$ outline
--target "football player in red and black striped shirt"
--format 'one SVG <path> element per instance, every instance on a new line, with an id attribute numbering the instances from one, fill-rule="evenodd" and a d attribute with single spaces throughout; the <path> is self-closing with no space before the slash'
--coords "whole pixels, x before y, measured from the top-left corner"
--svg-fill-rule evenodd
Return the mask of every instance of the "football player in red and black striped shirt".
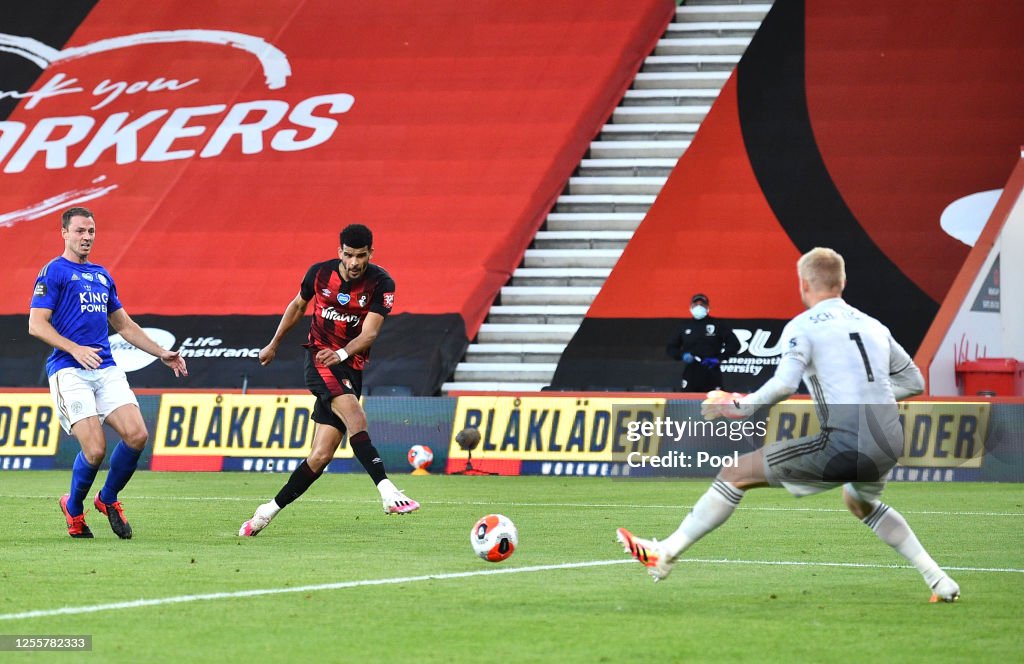
<path id="1" fill-rule="evenodd" d="M 240 536 L 254 536 L 267 526 L 280 510 L 301 496 L 322 473 L 333 457 L 347 430 L 353 452 L 379 489 L 385 513 L 405 514 L 417 510 L 420 504 L 405 496 L 387 477 L 382 461 L 368 434 L 366 415 L 359 401 L 363 368 L 368 360 L 370 349 L 394 303 L 395 282 L 385 270 L 369 262 L 373 254 L 372 233 L 365 225 L 354 224 L 345 227 L 340 234 L 339 258 L 315 264 L 306 273 L 298 294 L 287 307 L 272 340 L 258 355 L 262 366 L 272 362 L 284 337 L 304 316 L 309 303 L 313 302 L 313 316 L 306 344 L 305 373 L 307 386 L 316 397 L 312 418 L 316 424 L 311 454 L 295 471 L 274 499 L 258 507 L 253 517 L 241 526 Z"/>

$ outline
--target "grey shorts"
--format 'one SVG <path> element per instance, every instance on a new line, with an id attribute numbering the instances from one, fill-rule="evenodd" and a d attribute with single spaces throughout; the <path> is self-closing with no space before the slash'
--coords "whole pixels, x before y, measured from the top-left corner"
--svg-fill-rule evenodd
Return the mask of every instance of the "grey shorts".
<path id="1" fill-rule="evenodd" d="M 806 496 L 846 485 L 854 496 L 866 502 L 876 499 L 881 495 L 892 468 L 899 458 L 896 449 L 902 450 L 902 435 L 897 448 L 895 440 L 859 440 L 855 434 L 832 430 L 800 438 L 773 443 L 765 448 L 764 471 L 768 483 L 773 486 L 783 486 L 795 496 Z"/>

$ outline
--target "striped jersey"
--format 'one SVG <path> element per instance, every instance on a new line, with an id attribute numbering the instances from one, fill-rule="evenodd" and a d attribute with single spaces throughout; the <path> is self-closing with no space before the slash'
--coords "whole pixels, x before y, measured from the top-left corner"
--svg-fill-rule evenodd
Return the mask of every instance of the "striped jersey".
<path id="1" fill-rule="evenodd" d="M 304 300 L 313 302 L 313 314 L 306 347 L 314 349 L 328 348 L 334 350 L 342 348 L 359 335 L 364 321 L 368 313 L 373 312 L 386 317 L 394 306 L 395 282 L 383 268 L 373 264 L 367 265 L 364 275 L 356 281 L 345 282 L 339 274 L 340 258 L 327 261 L 315 264 L 309 268 L 300 286 L 300 295 Z M 345 360 L 354 369 L 362 371 L 370 354 L 368 349 Z"/>

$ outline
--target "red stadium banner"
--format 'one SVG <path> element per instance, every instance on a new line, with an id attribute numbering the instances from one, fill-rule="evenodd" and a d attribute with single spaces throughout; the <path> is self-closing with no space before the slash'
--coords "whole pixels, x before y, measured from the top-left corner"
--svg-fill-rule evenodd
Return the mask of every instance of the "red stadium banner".
<path id="1" fill-rule="evenodd" d="M 571 173 L 673 14 L 672 0 L 584 0 L 464 3 L 456 0 L 339 3 L 326 0 L 253 0 L 214 4 L 174 0 L 157 3 L 104 0 L 94 3 L 37 3 L 0 28 L 0 171 L 0 241 L 12 262 L 0 276 L 0 315 L 24 316 L 37 271 L 60 251 L 59 210 L 85 204 L 96 212 L 98 231 L 94 260 L 111 270 L 129 313 L 168 316 L 280 316 L 310 264 L 336 256 L 338 230 L 349 222 L 363 222 L 375 230 L 375 262 L 390 270 L 398 285 L 394 313 L 459 318 L 438 335 L 471 338 Z M 444 340 L 424 334 L 418 345 L 441 346 Z"/>

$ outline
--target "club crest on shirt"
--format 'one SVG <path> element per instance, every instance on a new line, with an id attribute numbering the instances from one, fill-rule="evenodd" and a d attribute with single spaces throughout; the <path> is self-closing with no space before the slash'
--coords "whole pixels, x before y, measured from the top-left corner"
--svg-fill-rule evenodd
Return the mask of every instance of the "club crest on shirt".
<path id="1" fill-rule="evenodd" d="M 367 295 L 368 294 L 364 293 L 360 295 L 359 300 L 359 307 L 365 307 L 366 305 Z"/>
<path id="2" fill-rule="evenodd" d="M 346 305 L 350 302 L 351 298 L 350 294 L 346 293 L 338 293 L 337 298 L 338 302 L 342 305 Z"/>

